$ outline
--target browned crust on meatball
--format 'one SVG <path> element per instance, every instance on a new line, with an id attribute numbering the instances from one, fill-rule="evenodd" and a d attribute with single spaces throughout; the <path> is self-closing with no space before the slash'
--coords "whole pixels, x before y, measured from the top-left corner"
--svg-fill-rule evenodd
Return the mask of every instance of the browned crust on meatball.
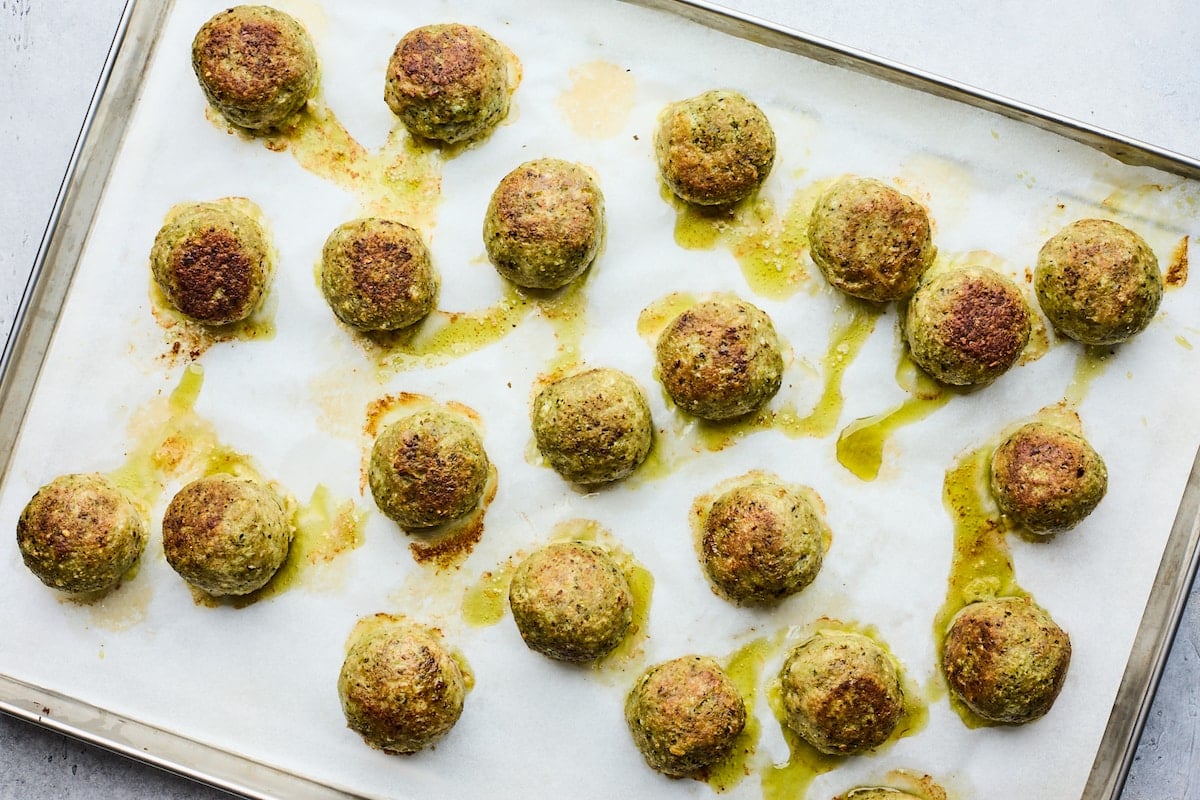
<path id="1" fill-rule="evenodd" d="M 248 305 L 252 306 L 256 287 L 256 271 L 251 258 L 235 235 L 229 231 L 210 227 L 199 232 L 171 251 L 169 267 L 175 276 L 175 298 L 178 309 L 187 316 L 202 321 L 220 322 L 241 317 Z"/>
<path id="2" fill-rule="evenodd" d="M 1033 422 L 1023 426 L 1008 437 L 994 452 L 991 462 L 991 486 L 1001 510 L 1037 534 L 1061 531 L 1076 525 L 1092 512 L 1104 496 L 1107 486 L 1107 469 L 1103 460 L 1085 439 L 1075 432 L 1042 422 Z"/>
<path id="3" fill-rule="evenodd" d="M 365 330 L 393 330 L 414 324 L 427 316 L 436 302 L 439 283 L 431 264 L 429 251 L 416 230 L 399 222 L 377 218 L 364 218 L 340 225 L 328 238 L 323 249 L 322 270 L 322 290 L 336 316 L 344 323 Z"/>

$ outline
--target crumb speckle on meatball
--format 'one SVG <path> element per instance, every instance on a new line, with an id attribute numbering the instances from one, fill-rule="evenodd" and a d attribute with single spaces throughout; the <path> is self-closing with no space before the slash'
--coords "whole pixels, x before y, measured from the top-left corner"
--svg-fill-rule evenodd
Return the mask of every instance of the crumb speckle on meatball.
<path id="1" fill-rule="evenodd" d="M 802 590 L 813 581 L 821 568 L 824 552 L 824 525 L 809 499 L 773 478 L 764 477 L 735 487 L 718 496 L 705 516 L 700 544 L 701 563 L 706 575 L 717 591 L 738 604 L 769 604 Z"/>
<path id="2" fill-rule="evenodd" d="M 321 267 L 321 289 L 336 317 L 346 324 L 361 330 L 394 330 L 407 327 L 420 321 L 434 309 L 438 297 L 439 280 L 431 262 L 430 254 L 418 231 L 402 223 L 380 218 L 362 218 L 342 224 L 331 233 L 324 244 Z"/>
<path id="3" fill-rule="evenodd" d="M 920 284 L 910 301 L 905 320 L 905 329 L 912 359 L 924 370 L 942 383 L 954 385 L 983 385 L 995 380 L 1017 362 L 1030 337 L 1032 323 L 1029 308 L 1020 290 L 1012 281 L 985 267 L 966 267 L 941 272 Z"/>
<path id="4" fill-rule="evenodd" d="M 787 726 L 815 748 L 827 754 L 858 754 L 879 746 L 889 738 L 899 722 L 904 708 L 904 697 L 899 671 L 891 656 L 868 637 L 855 633 L 830 631 L 819 633 L 792 649 L 780 671 L 781 695 Z"/>
<path id="5" fill-rule="evenodd" d="M 385 101 L 413 136 L 450 143 L 475 139 L 489 132 L 507 115 L 509 106 L 510 80 L 506 56 L 500 44 L 482 29 L 454 23 L 429 25 L 412 30 L 399 41 L 389 62 L 386 76 Z"/>
<path id="6" fill-rule="evenodd" d="M 256 480 L 224 474 L 216 474 L 194 481 L 183 487 L 168 504 L 162 523 L 163 547 L 169 565 L 190 584 L 213 596 L 233 596 L 249 594 L 263 587 L 274 575 L 286 559 L 295 532 L 283 503 L 274 490 Z"/>
<path id="7" fill-rule="evenodd" d="M 583 485 L 603 484 L 625 478 L 639 466 L 650 451 L 653 435 L 653 424 L 647 400 L 639 385 L 628 375 L 615 368 L 592 369 L 556 380 L 538 393 L 532 404 L 531 422 L 538 449 L 547 462 L 566 480 Z"/>
<path id="8" fill-rule="evenodd" d="M 302 108 L 317 87 L 318 61 L 311 39 L 300 23 L 288 14 L 267 6 L 241 5 L 223 11 L 210 18 L 197 32 L 192 45 L 193 69 L 209 102 L 233 124 L 254 132 L 276 127 Z"/>
<path id="9" fill-rule="evenodd" d="M 1008 597 L 974 603 L 965 607 L 952 621 L 943 646 L 942 667 L 950 688 L 974 713 L 991 722 L 1017 724 L 1030 722 L 1046 714 L 1058 696 L 1067 675 L 1071 654 L 1070 638 L 1045 611 L 1026 598 Z"/>
<path id="10" fill-rule="evenodd" d="M 895 789 L 880 787 L 864 787 L 855 789 L 834 798 L 833 800 L 923 800 L 916 795 Z"/>
<path id="11" fill-rule="evenodd" d="M 159 230 L 151 250 L 150 263 L 154 280 L 170 304 L 188 319 L 207 325 L 222 325 L 245 320 L 259 307 L 270 275 L 269 252 L 265 233 L 254 219 L 225 203 L 193 203 L 179 208 Z"/>
<path id="12" fill-rule="evenodd" d="M 746 722 L 745 704 L 732 681 L 716 661 L 708 657 L 685 656 L 651 667 L 639 677 L 627 698 L 625 716 L 635 743 L 650 767 L 669 776 L 678 777 L 687 776 L 715 763 L 728 754 Z"/>
<path id="13" fill-rule="evenodd" d="M 558 159 L 546 158 L 523 163 L 505 176 L 492 194 L 485 218 L 483 236 L 489 259 L 501 275 L 518 286 L 542 289 L 557 289 L 569 283 L 585 271 L 598 254 L 604 231 L 604 199 L 598 184 L 586 167 Z"/>
<path id="14" fill-rule="evenodd" d="M 482 440 L 475 426 L 463 416 L 443 409 L 431 409 L 406 416 L 387 427 L 375 440 L 370 458 L 368 476 L 371 492 L 380 510 L 404 528 L 427 528 L 460 518 L 477 506 L 487 483 L 490 465 Z"/>
<path id="15" fill-rule="evenodd" d="M 1102 499 L 1107 490 L 1107 470 L 1104 461 L 1083 436 L 1061 427 L 1043 422 L 1031 422 L 1014 431 L 993 453 L 990 469 L 991 488 L 1002 511 L 1035 533 L 1051 533 L 1074 527 L 1092 512 Z"/>
<path id="16" fill-rule="evenodd" d="M 371 747 L 392 753 L 414 753 L 436 743 L 456 724 L 464 708 L 467 684 L 458 660 L 445 647 L 438 632 L 433 629 L 384 614 L 361 621 L 352 632 L 347 654 L 338 678 L 338 692 L 348 725 Z"/>
<path id="17" fill-rule="evenodd" d="M 670 398 L 686 412 L 708 420 L 732 419 L 758 409 L 774 396 L 782 384 L 783 360 L 777 335 L 769 316 L 759 308 L 730 295 L 720 295 L 712 299 L 698 303 L 675 317 L 659 336 L 656 348 L 659 377 Z"/>
<path id="18" fill-rule="evenodd" d="M 926 209 L 910 198 L 875 179 L 847 177 L 834 182 L 819 198 L 810 217 L 808 229 L 811 256 L 829 283 L 849 295 L 875 302 L 884 302 L 900 299 L 912 293 L 925 270 L 932 262 L 937 250 L 932 243 L 930 223 Z"/>
<path id="19" fill-rule="evenodd" d="M 17 541 L 24 563 L 46 586 L 68 593 L 96 592 L 112 588 L 137 562 L 147 542 L 147 524 L 139 510 L 127 495 L 102 475 L 92 473 L 61 475 L 39 489 L 24 508 L 17 522 Z"/>
<path id="20" fill-rule="evenodd" d="M 1141 236 L 1116 222 L 1098 219 L 1082 219 L 1068 225 L 1048 240 L 1040 250 L 1034 276 L 1035 289 L 1042 309 L 1056 330 L 1069 337 L 1090 345 L 1107 345 L 1125 342 L 1146 328 L 1157 312 L 1163 293 L 1163 281 L 1156 256 Z"/>
<path id="21" fill-rule="evenodd" d="M 531 554 L 519 564 L 510 583 L 509 602 L 519 632 L 529 648 L 557 660 L 579 662 L 596 660 L 608 654 L 620 644 L 632 622 L 633 596 L 627 579 L 613 559 L 601 548 L 581 542 L 563 542 L 549 545 Z"/>
<path id="22" fill-rule="evenodd" d="M 727 90 L 712 90 L 667 106 L 660 114 L 655 135 L 655 151 L 661 176 L 671 190 L 684 201 L 699 205 L 720 205 L 733 203 L 748 196 L 766 180 L 774 162 L 776 151 L 775 135 L 768 119 L 756 105 L 740 93 Z"/>

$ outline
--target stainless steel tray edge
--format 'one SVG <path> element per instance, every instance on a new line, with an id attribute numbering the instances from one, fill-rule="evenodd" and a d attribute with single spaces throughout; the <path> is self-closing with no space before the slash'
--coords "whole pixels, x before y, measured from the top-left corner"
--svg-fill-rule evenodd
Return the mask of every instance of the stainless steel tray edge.
<path id="1" fill-rule="evenodd" d="M 0 360 L 0 483 L 7 474 L 12 450 L 94 216 L 125 133 L 125 125 L 141 87 L 141 75 L 154 52 L 158 34 L 175 2 L 152 2 L 128 0 L 87 113 Z M 700 0 L 623 0 L 633 4 L 673 13 L 728 34 L 1006 116 L 1087 145 L 1130 165 L 1145 166 L 1200 180 L 1199 160 L 862 51 Z M 234 754 L 0 674 L 0 711 L 228 792 L 257 800 L 361 797 L 287 773 Z M 1189 477 L 1107 726 L 1082 800 L 1115 800 L 1119 797 L 1200 561 L 1200 453 Z"/>

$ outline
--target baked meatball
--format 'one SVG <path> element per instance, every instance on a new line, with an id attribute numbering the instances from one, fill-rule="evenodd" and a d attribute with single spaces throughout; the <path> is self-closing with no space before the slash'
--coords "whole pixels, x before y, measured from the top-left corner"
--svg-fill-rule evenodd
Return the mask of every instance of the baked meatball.
<path id="1" fill-rule="evenodd" d="M 744 702 L 732 681 L 716 661 L 709 657 L 685 656 L 649 668 L 638 678 L 626 701 L 625 716 L 635 743 L 650 767 L 672 777 L 688 776 L 720 760 L 731 751 L 734 742 L 746 724 L 746 711 Z"/>
<path id="2" fill-rule="evenodd" d="M 1016 363 L 1029 339 L 1031 328 L 1030 310 L 1020 290 L 1012 281 L 985 267 L 966 267 L 942 272 L 921 283 L 910 300 L 905 321 L 906 335 L 912 359 L 923 369 L 937 380 L 949 385 L 980 385 L 992 382 Z"/>
<path id="3" fill-rule="evenodd" d="M 191 585 L 213 596 L 240 596 L 256 591 L 268 583 L 286 559 L 294 533 L 294 528 L 279 496 L 269 487 L 256 480 L 224 474 L 214 474 L 194 481 L 183 487 L 168 504 L 162 523 L 163 549 L 169 565 Z"/>
<path id="4" fill-rule="evenodd" d="M 633 472 L 649 454 L 653 436 L 653 423 L 647 400 L 639 385 L 626 373 L 610 368 L 597 368 L 559 379 L 540 391 L 532 403 L 531 422 L 538 449 L 547 462 L 566 480 L 583 485 L 603 484 L 624 478 Z"/>
<path id="5" fill-rule="evenodd" d="M 666 106 L 659 116 L 655 136 L 655 151 L 661 176 L 673 193 L 687 202 L 699 205 L 718 205 L 731 204 L 748 196 L 766 180 L 775 159 L 776 147 L 775 134 L 765 114 L 752 102 L 740 93 L 726 90 L 713 90 Z"/>
<path id="6" fill-rule="evenodd" d="M 270 274 L 269 254 L 266 235 L 255 220 L 229 205 L 221 203 L 194 203 L 179 208 L 159 230 L 151 250 L 150 263 L 154 280 L 170 304 L 188 319 L 207 325 L 223 325 L 244 320 L 252 314 L 261 302 Z"/>
<path id="7" fill-rule="evenodd" d="M 916 795 L 896 789 L 881 787 L 864 787 L 854 789 L 836 797 L 832 800 L 923 800 Z"/>
<path id="8" fill-rule="evenodd" d="M 885 302 L 904 298 L 913 292 L 919 279 L 934 258 L 937 250 L 932 243 L 930 223 L 926 210 L 911 198 L 874 179 L 847 176 L 837 181 L 820 196 L 809 218 L 808 233 L 811 257 L 830 284 L 849 295 L 874 302 Z"/>
<path id="9" fill-rule="evenodd" d="M 510 88 L 508 64 L 502 46 L 482 29 L 460 24 L 434 24 L 411 30 L 398 42 L 387 68 L 384 99 L 413 136 L 450 143 L 475 139 L 491 131 L 508 113 Z"/>
<path id="10" fill-rule="evenodd" d="M 1067 674 L 1071 655 L 1070 638 L 1045 611 L 1025 598 L 1008 597 L 974 603 L 961 610 L 953 620 L 946 635 L 942 653 L 942 668 L 951 691 L 972 711 L 987 721 L 999 723 L 1019 724 L 1036 720 L 1048 712 L 1059 694 Z"/>
<path id="11" fill-rule="evenodd" d="M 46 586 L 70 593 L 96 592 L 114 587 L 139 559 L 147 540 L 147 524 L 134 502 L 120 489 L 103 476 L 93 473 L 61 475 L 40 488 L 24 508 L 17 522 L 17 543 L 25 564 Z"/>
<path id="12" fill-rule="evenodd" d="M 348 725 L 371 747 L 392 753 L 414 753 L 435 743 L 455 725 L 462 713 L 467 688 L 462 669 L 456 659 L 445 647 L 438 632 L 431 628 L 388 615 L 380 614 L 361 622 L 352 632 L 346 657 L 338 678 L 338 693 Z"/>
<path id="13" fill-rule="evenodd" d="M 821 568 L 824 551 L 823 523 L 808 499 L 776 480 L 766 477 L 731 489 L 716 498 L 704 519 L 700 545 L 701 563 L 707 577 L 717 591 L 738 604 L 768 604 L 800 591 L 812 582 Z"/>
<path id="14" fill-rule="evenodd" d="M 760 408 L 776 394 L 782 383 L 783 361 L 776 332 L 768 315 L 760 309 L 731 295 L 720 295 L 686 309 L 669 323 L 657 340 L 656 355 L 660 380 L 672 400 L 685 411 L 701 418 L 716 421 L 735 418 Z"/>
<path id="15" fill-rule="evenodd" d="M 780 672 L 781 694 L 787 726 L 822 753 L 840 755 L 859 754 L 879 746 L 891 736 L 903 713 L 904 696 L 899 671 L 892 658 L 876 643 L 861 634 L 846 632 L 821 632 L 793 648 L 786 659 Z"/>
<path id="16" fill-rule="evenodd" d="M 346 324 L 364 331 L 394 330 L 410 326 L 425 318 L 436 306 L 439 288 L 439 279 L 432 265 L 429 252 L 418 231 L 402 223 L 380 218 L 362 218 L 342 224 L 329 235 L 323 248 L 321 268 L 321 286 L 324 297 L 337 317 Z"/>
<path id="17" fill-rule="evenodd" d="M 519 564 L 510 583 L 509 602 L 518 631 L 530 649 L 557 660 L 579 662 L 596 660 L 608 654 L 620 644 L 632 621 L 633 594 L 625 576 L 610 556 L 599 547 L 579 542 L 563 542 L 549 545 L 531 554 Z"/>
<path id="18" fill-rule="evenodd" d="M 1140 235 L 1115 222 L 1098 219 L 1082 219 L 1068 225 L 1048 240 L 1040 250 L 1034 276 L 1034 284 L 1040 306 L 1056 330 L 1069 337 L 1090 345 L 1110 345 L 1126 341 L 1146 328 L 1157 312 L 1163 293 L 1163 281 L 1156 256 Z"/>
<path id="19" fill-rule="evenodd" d="M 288 14 L 267 6 L 243 5 L 225 10 L 212 17 L 199 29 L 192 43 L 193 69 L 210 104 L 234 125 L 253 131 L 275 128 L 302 108 L 315 90 L 318 79 L 318 60 L 312 41 L 300 23 Z"/>
<path id="20" fill-rule="evenodd" d="M 381 511 L 404 528 L 415 529 L 431 527 L 462 517 L 476 507 L 485 489 L 490 466 L 480 435 L 472 423 L 460 415 L 441 409 L 431 409 L 409 415 L 388 426 L 375 440 L 370 458 L 368 476 L 371 493 Z"/>
<path id="21" fill-rule="evenodd" d="M 586 270 L 598 253 L 604 233 L 604 199 L 598 184 L 586 167 L 558 159 L 546 158 L 524 163 L 506 175 L 492 194 L 484 222 L 483 237 L 489 260 L 502 276 L 518 286 L 541 289 L 556 289 L 568 284 Z"/>
<path id="22" fill-rule="evenodd" d="M 1041 422 L 1030 422 L 1011 434 L 993 453 L 990 470 L 991 488 L 1002 511 L 1035 533 L 1050 533 L 1072 528 L 1092 512 L 1104 496 L 1107 486 L 1107 468 L 1102 458 L 1081 435 L 1061 427 Z"/>

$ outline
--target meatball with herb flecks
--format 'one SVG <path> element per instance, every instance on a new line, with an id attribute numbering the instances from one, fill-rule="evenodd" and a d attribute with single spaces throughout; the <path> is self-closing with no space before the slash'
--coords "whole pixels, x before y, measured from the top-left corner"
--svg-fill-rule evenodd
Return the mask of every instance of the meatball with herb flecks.
<path id="1" fill-rule="evenodd" d="M 338 693 L 348 726 L 362 737 L 369 746 L 390 753 L 409 754 L 427 748 L 439 740 L 456 724 L 464 708 L 467 684 L 462 667 L 434 629 L 385 614 L 380 614 L 360 621 L 351 634 L 347 653 L 338 677 Z"/>
<path id="2" fill-rule="evenodd" d="M 268 6 L 242 5 L 225 10 L 210 18 L 197 32 L 192 45 L 192 62 L 194 71 L 209 102 L 230 122 L 239 127 L 256 132 L 277 127 L 302 108 L 316 89 L 319 70 L 317 56 L 310 37 L 301 24 L 288 14 Z"/>
<path id="3" fill-rule="evenodd" d="M 1082 219 L 1068 225 L 1048 240 L 1040 250 L 1034 274 L 1034 285 L 1041 308 L 1057 331 L 1087 345 L 1110 345 L 1127 341 L 1147 327 L 1157 312 L 1163 293 L 1163 281 L 1155 254 L 1141 236 L 1116 222 L 1099 219 Z"/>
<path id="4" fill-rule="evenodd" d="M 205 325 L 218 326 L 246 320 L 258 307 L 264 295 L 271 270 L 266 235 L 255 220 L 227 203 L 194 203 L 177 207 L 159 231 L 151 248 L 150 262 L 153 278 L 169 303 L 185 317 Z"/>
<path id="5" fill-rule="evenodd" d="M 879 181 L 867 178 L 847 177 L 834 182 L 819 198 L 809 219 L 808 234 L 812 259 L 830 284 L 849 295 L 874 302 L 884 302 L 900 299 L 912 293 L 920 278 L 935 256 L 928 213 L 920 204 Z"/>
<path id="6" fill-rule="evenodd" d="M 169 565 L 190 584 L 210 595 L 233 596 L 249 594 L 265 586 L 285 562 L 294 533 L 294 528 L 282 501 L 274 490 L 257 480 L 220 473 L 196 480 L 183 487 L 168 504 L 162 523 L 163 547 Z"/>
<path id="7" fill-rule="evenodd" d="M 627 477 L 640 465 L 650 451 L 653 438 L 653 424 L 647 400 L 639 385 L 628 375 L 616 369 L 601 368 L 588 370 L 556 380 L 538 393 L 532 404 L 531 422 L 538 450 L 553 469 L 568 481 L 583 485 L 605 484 Z"/>
<path id="8" fill-rule="evenodd" d="M 685 656 L 651 667 L 639 677 L 627 698 L 625 710 L 626 720 L 636 745 L 650 767 L 669 776 L 682 777 L 694 774 L 720 760 L 729 753 L 735 740 L 745 727 L 747 714 L 744 702 L 730 678 L 714 659 L 701 656 Z"/>
<path id="9" fill-rule="evenodd" d="M 373 498 L 381 511 L 404 528 L 427 528 L 461 518 L 477 506 L 486 486 L 490 465 L 481 437 L 473 424 L 463 416 L 443 409 L 431 409 L 406 416 L 388 426 L 375 440 L 370 457 L 368 479 Z"/>
<path id="10" fill-rule="evenodd" d="M 321 290 L 336 317 L 346 324 L 363 331 L 395 330 L 410 326 L 424 319 L 436 306 L 440 281 L 432 265 L 429 252 L 418 231 L 402 223 L 380 218 L 362 218 L 342 224 L 331 233 L 324 244 L 321 266 Z"/>
<path id="11" fill-rule="evenodd" d="M 1032 324 L 1029 308 L 1019 288 L 1009 279 L 986 267 L 966 267 L 943 271 L 923 281 L 910 300 L 905 319 L 905 330 L 911 358 L 926 372 L 942 383 L 960 386 L 988 384 L 998 378 L 1016 363 L 1029 340 Z"/>
<path id="12" fill-rule="evenodd" d="M 579 542 L 562 542 L 549 545 L 529 555 L 518 566 L 510 583 L 509 602 L 518 631 L 529 648 L 556 660 L 579 662 L 596 660 L 608 654 L 620 644 L 632 622 L 633 596 L 626 577 L 608 553 L 596 546 Z"/>
<path id="13" fill-rule="evenodd" d="M 916 795 L 896 789 L 881 787 L 861 787 L 837 796 L 832 800 L 923 800 Z"/>
<path id="14" fill-rule="evenodd" d="M 772 168 L 776 153 L 776 138 L 769 120 L 753 102 L 738 92 L 727 90 L 713 90 L 669 105 L 660 113 L 655 134 L 655 152 L 661 176 L 672 192 L 686 202 L 704 206 L 730 204 L 745 198 L 762 185 Z"/>
<path id="15" fill-rule="evenodd" d="M 778 339 L 771 318 L 760 309 L 731 295 L 718 295 L 712 299 L 698 303 L 675 317 L 659 336 L 656 347 L 659 378 L 671 399 L 684 411 L 704 419 L 718 421 L 736 418 L 756 410 L 769 401 L 782 385 L 783 360 Z"/>
<path id="16" fill-rule="evenodd" d="M 1061 427 L 1043 422 L 1030 422 L 1012 433 L 994 451 L 990 464 L 990 486 L 1002 511 L 1035 533 L 1050 533 L 1073 528 L 1093 511 L 1107 492 L 1107 468 L 1102 458 L 1081 435 Z"/>
<path id="17" fill-rule="evenodd" d="M 24 563 L 46 586 L 68 593 L 95 592 L 113 588 L 138 560 L 147 542 L 147 525 L 143 516 L 129 496 L 101 474 L 63 474 L 40 488 L 25 506 L 17 522 L 16 538 Z"/>
<path id="18" fill-rule="evenodd" d="M 780 672 L 781 697 L 787 726 L 807 742 L 823 753 L 841 755 L 858 754 L 878 747 L 891 736 L 903 714 L 904 696 L 899 671 L 891 656 L 871 639 L 861 634 L 837 631 L 827 631 L 816 634 L 791 650 Z"/>
<path id="19" fill-rule="evenodd" d="M 942 668 L 951 691 L 972 711 L 984 719 L 995 723 L 1022 724 L 1038 719 L 1048 712 L 1061 691 L 1070 664 L 1071 646 L 1069 637 L 1046 612 L 1027 598 L 1007 597 L 969 604 L 954 617 L 946 634 L 942 652 Z"/>
<path id="20" fill-rule="evenodd" d="M 507 59 L 501 45 L 486 32 L 476 27 L 453 23 L 423 26 L 406 33 L 396 46 L 387 68 L 384 100 L 413 136 L 449 143 L 455 143 L 478 138 L 491 131 L 508 114 L 510 81 Z"/>
<path id="21" fill-rule="evenodd" d="M 597 182 L 586 167 L 558 159 L 545 158 L 523 163 L 504 177 L 493 192 L 486 212 L 483 235 L 489 260 L 501 275 L 518 286 L 539 289 L 556 289 L 565 286 L 586 271 L 599 251 L 604 232 L 604 199 Z"/>

